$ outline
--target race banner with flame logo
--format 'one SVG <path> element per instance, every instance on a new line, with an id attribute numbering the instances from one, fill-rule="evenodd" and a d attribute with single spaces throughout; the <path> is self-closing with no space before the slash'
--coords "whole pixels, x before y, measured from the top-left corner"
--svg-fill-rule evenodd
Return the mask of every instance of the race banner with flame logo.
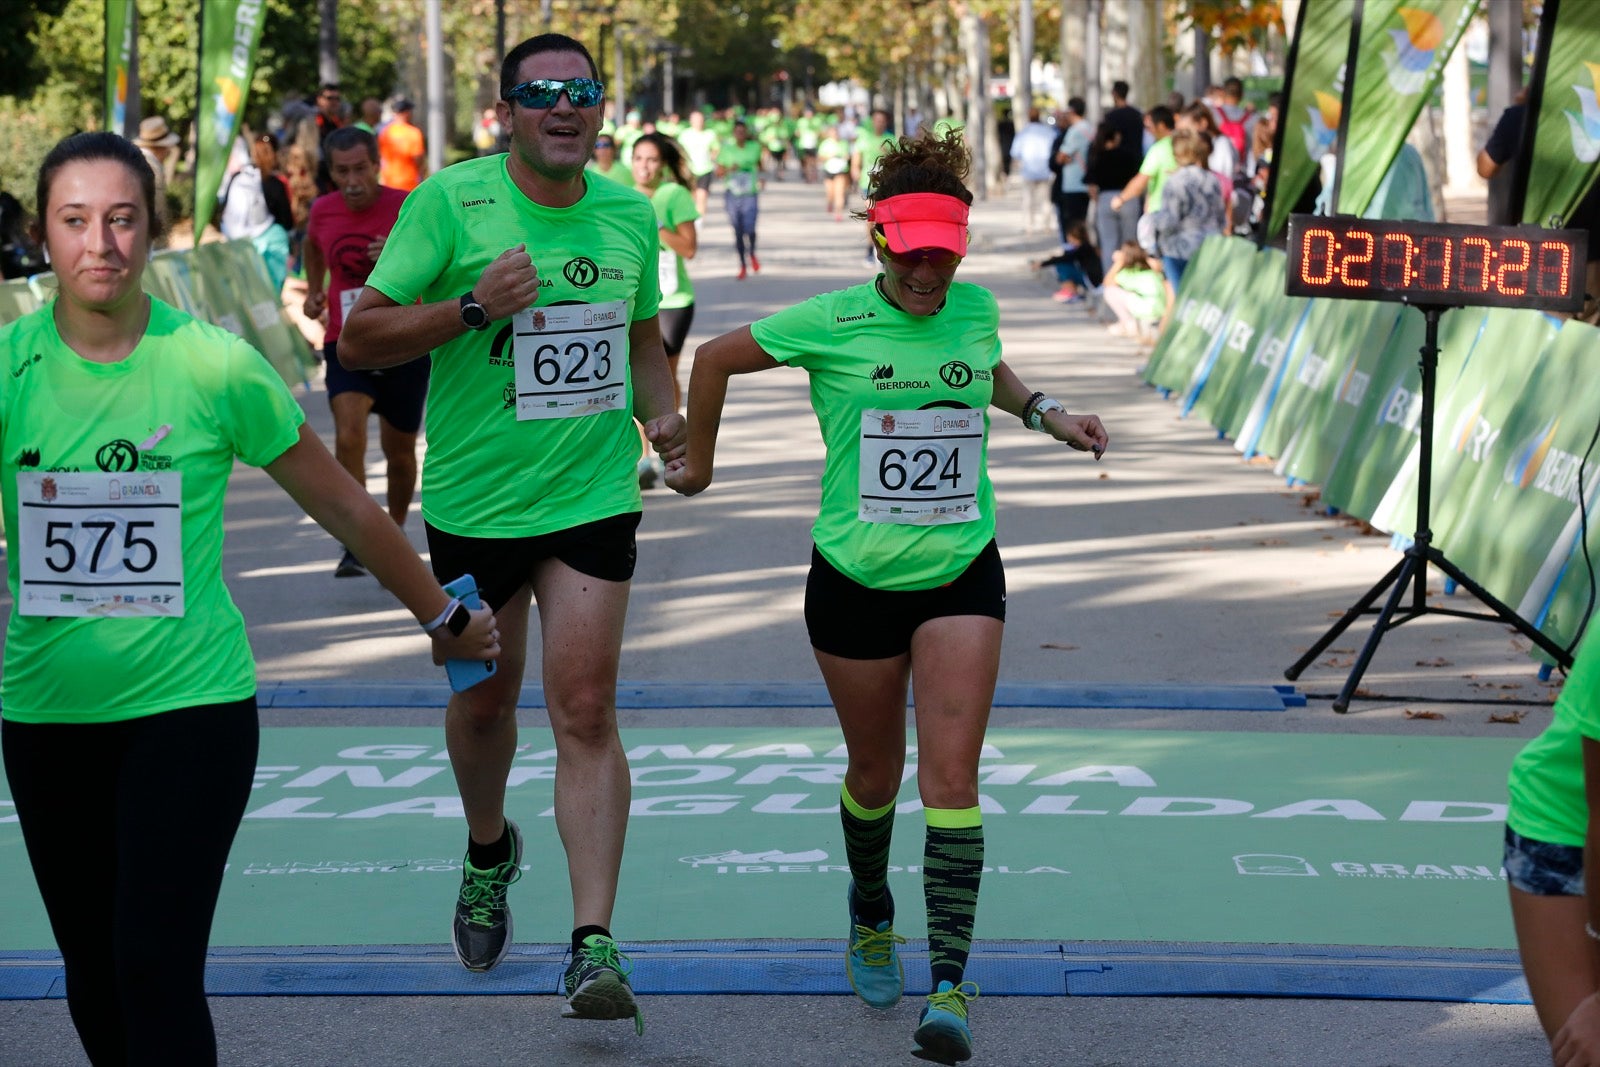
<path id="1" fill-rule="evenodd" d="M 1333 145 L 1339 126 L 1344 68 L 1357 0 L 1322 0 L 1302 8 L 1299 30 L 1290 55 L 1290 92 L 1280 118 L 1285 128 L 1279 133 L 1281 159 L 1275 160 L 1277 171 L 1270 209 L 1269 236 L 1282 233 L 1290 213 L 1316 173 L 1321 157 Z"/>
<path id="2" fill-rule="evenodd" d="M 127 136 L 127 109 L 136 19 L 135 4 L 130 0 L 105 0 L 105 88 L 104 129 Z"/>
<path id="3" fill-rule="evenodd" d="M 1600 12 L 1600 3 L 1569 2 L 1559 5 L 1552 34 L 1522 219 L 1528 223 L 1549 227 L 1562 227 L 1593 184 L 1600 159 Z"/>
<path id="4" fill-rule="evenodd" d="M 264 0 L 210 0 L 203 6 L 199 70 L 199 92 L 194 231 L 198 240 L 214 212 L 217 196 L 248 93 L 264 19 Z"/>
<path id="5" fill-rule="evenodd" d="M 1479 6 L 1478 0 L 1365 0 L 1347 143 L 1343 148 L 1337 214 L 1364 215 L 1422 109 L 1441 79 L 1445 65 Z"/>

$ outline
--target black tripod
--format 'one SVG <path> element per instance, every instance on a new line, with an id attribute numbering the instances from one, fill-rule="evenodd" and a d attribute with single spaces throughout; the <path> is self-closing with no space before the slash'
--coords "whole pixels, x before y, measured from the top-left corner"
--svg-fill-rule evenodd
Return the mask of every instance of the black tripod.
<path id="1" fill-rule="evenodd" d="M 1420 350 L 1421 394 L 1419 469 L 1416 517 L 1417 529 L 1402 559 L 1325 633 L 1301 658 L 1285 671 L 1285 677 L 1293 681 L 1359 617 L 1377 610 L 1373 606 L 1387 588 L 1394 586 L 1332 708 L 1337 712 L 1344 713 L 1385 632 L 1428 613 L 1509 623 L 1550 655 L 1564 669 L 1571 666 L 1571 655 L 1446 559 L 1442 551 L 1431 544 L 1430 515 L 1434 396 L 1438 358 L 1438 323 L 1447 306 L 1417 305 L 1426 317 L 1426 337 Z M 1480 612 L 1430 605 L 1426 602 L 1427 572 L 1430 562 L 1492 611 Z M 1409 585 L 1412 594 L 1410 605 L 1400 605 Z"/>

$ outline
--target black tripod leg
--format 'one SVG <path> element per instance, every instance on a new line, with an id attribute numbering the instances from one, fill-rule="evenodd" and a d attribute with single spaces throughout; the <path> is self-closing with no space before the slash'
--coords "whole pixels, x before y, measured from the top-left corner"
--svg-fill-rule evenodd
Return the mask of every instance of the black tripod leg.
<path id="1" fill-rule="evenodd" d="M 1394 574 L 1396 583 L 1354 665 L 1332 707 L 1336 713 L 1344 713 L 1385 632 L 1390 626 L 1390 622 L 1401 600 L 1407 592 L 1411 577 L 1422 567 L 1426 566 L 1425 556 L 1408 552 Z"/>
<path id="2" fill-rule="evenodd" d="M 1570 654 L 1508 606 L 1496 598 L 1447 559 L 1436 548 L 1429 552 L 1430 558 L 1441 570 L 1493 611 L 1498 616 L 1536 644 L 1554 659 L 1558 666 L 1568 670 L 1572 662 Z"/>
<path id="3" fill-rule="evenodd" d="M 1388 587 L 1395 581 L 1407 564 L 1407 558 L 1401 558 L 1382 579 L 1369 589 L 1357 603 L 1351 608 L 1299 659 L 1283 673 L 1288 680 L 1294 680 L 1332 644 L 1350 625 L 1367 612 Z"/>

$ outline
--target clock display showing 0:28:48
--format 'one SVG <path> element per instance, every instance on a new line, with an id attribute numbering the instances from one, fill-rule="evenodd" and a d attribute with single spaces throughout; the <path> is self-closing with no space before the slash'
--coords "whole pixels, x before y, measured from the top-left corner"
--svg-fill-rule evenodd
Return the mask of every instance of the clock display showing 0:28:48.
<path id="1" fill-rule="evenodd" d="M 1566 241 L 1512 237 L 1493 242 L 1482 236 L 1413 235 L 1404 233 L 1376 233 L 1354 230 L 1338 233 L 1328 227 L 1308 226 L 1300 232 L 1299 280 L 1306 286 L 1327 285 L 1345 290 L 1371 288 L 1388 291 L 1514 297 L 1529 295 L 1558 299 L 1570 295 L 1573 275 L 1572 248 Z"/>

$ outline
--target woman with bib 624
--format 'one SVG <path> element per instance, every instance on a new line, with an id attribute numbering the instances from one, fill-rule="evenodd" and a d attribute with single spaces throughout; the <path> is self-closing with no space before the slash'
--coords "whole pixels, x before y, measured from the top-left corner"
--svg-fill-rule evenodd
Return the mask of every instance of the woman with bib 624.
<path id="1" fill-rule="evenodd" d="M 730 376 L 788 365 L 805 369 L 827 452 L 805 607 L 807 630 L 847 742 L 848 762 L 840 805 L 851 875 L 846 970 L 854 990 L 870 1007 L 889 1008 L 899 1000 L 904 983 L 887 874 L 894 808 L 906 759 L 906 683 L 914 680 L 917 697 L 918 788 L 926 817 L 924 880 L 933 989 L 919 1019 L 913 1054 L 938 1063 L 957 1063 L 972 1055 L 966 1005 L 978 990 L 964 979 L 984 858 L 976 772 L 997 676 L 1005 605 L 1004 573 L 994 539 L 994 497 L 986 467 L 990 404 L 1078 450 L 1102 454 L 1109 440 L 1097 415 L 1069 415 L 1059 402 L 1029 391 L 1001 359 L 997 301 L 985 288 L 953 281 L 967 247 L 969 157 L 958 132 L 902 139 L 886 148 L 874 171 L 866 213 L 883 272 L 872 282 L 819 296 L 698 347 L 690 384 L 688 454 L 668 464 L 667 484 L 688 495 L 704 490 L 712 481 L 716 435 Z"/>
<path id="2" fill-rule="evenodd" d="M 500 650 L 490 609 L 468 610 L 442 590 L 397 527 L 305 426 L 302 410 L 263 357 L 238 338 L 146 296 L 140 278 L 159 227 L 152 169 L 132 143 L 112 133 L 83 133 L 62 141 L 45 158 L 38 177 L 37 210 L 60 290 L 53 303 L 0 329 L 0 474 L 12 609 L 7 628 L 0 745 L 22 835 L 63 961 L 69 1011 L 92 1064 L 216 1064 L 216 1044 L 203 987 L 205 952 L 228 852 L 251 789 L 257 753 L 255 674 L 244 624 L 222 581 L 222 503 L 234 459 L 263 467 L 309 515 L 353 548 L 433 636 L 433 658 L 495 658 Z"/>

